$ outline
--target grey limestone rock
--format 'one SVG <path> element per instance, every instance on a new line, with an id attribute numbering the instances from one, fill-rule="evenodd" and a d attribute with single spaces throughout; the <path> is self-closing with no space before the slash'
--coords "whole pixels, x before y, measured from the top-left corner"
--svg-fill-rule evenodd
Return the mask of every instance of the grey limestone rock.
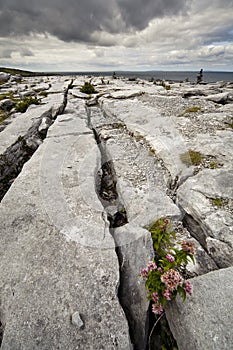
<path id="1" fill-rule="evenodd" d="M 0 101 L 0 109 L 4 110 L 5 111 L 9 111 L 14 107 L 15 103 L 15 102 L 10 99 L 4 99 Z"/>
<path id="2" fill-rule="evenodd" d="M 216 103 L 222 104 L 231 103 L 233 102 L 233 94 L 229 92 L 222 92 L 222 93 L 210 95 L 206 97 L 206 99 L 212 101 Z"/>
<path id="3" fill-rule="evenodd" d="M 10 74 L 2 72 L 0 72 L 0 81 L 3 82 L 7 82 L 10 78 Z"/>
<path id="4" fill-rule="evenodd" d="M 215 349 L 222 350 L 227 350 L 231 348 L 233 343 L 232 325 L 233 305 L 233 267 L 227 268 L 211 272 L 202 276 L 196 277 L 191 280 L 193 287 L 193 295 L 187 297 L 185 303 L 179 298 L 169 304 L 166 310 L 166 315 L 172 332 L 178 344 L 179 350 L 211 350 Z"/>
<path id="5" fill-rule="evenodd" d="M 0 284 L 1 303 L 0 308 L 1 321 L 4 326 L 4 332 L 1 350 L 62 349 L 87 349 L 100 350 L 119 349 L 124 350 L 131 349 L 128 331 L 128 325 L 117 297 L 117 290 L 119 282 L 119 267 L 114 242 L 106 226 L 101 214 L 103 210 L 95 192 L 95 166 L 99 157 L 96 143 L 83 122 L 75 115 L 60 116 L 50 129 L 48 137 L 27 163 L 3 199 L 1 205 L 0 253 L 1 257 L 0 266 L 1 275 Z M 86 148 L 93 149 L 92 156 L 86 159 Z M 77 309 L 84 324 L 83 327 L 76 316 Z M 89 197 L 84 196 L 89 192 Z"/>
<path id="6" fill-rule="evenodd" d="M 231 170 L 225 169 L 205 169 L 195 176 L 189 179 L 178 189 L 177 196 L 177 203 L 188 214 L 187 221 L 192 233 L 196 238 L 209 253 L 219 267 L 227 267 L 233 265 L 233 242 L 232 229 L 233 219 L 231 210 L 233 195 L 232 185 L 233 179 L 233 174 Z M 215 206 L 215 199 L 217 202 L 218 206 Z"/>

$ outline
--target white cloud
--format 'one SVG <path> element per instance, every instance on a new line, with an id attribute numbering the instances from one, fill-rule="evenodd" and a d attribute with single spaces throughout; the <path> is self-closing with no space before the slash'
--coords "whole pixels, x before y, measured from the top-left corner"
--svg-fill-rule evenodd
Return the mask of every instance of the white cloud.
<path id="1" fill-rule="evenodd" d="M 19 39 L 12 37 L 0 37 L 0 65 L 20 67 L 25 69 L 51 71 L 118 70 L 163 69 L 184 70 L 196 69 L 200 68 L 218 70 L 220 65 L 222 70 L 233 70 L 233 0 L 228 0 L 193 0 L 188 11 L 179 14 L 152 18 L 143 29 L 125 28 L 122 17 L 113 6 L 115 20 L 111 27 L 111 31 L 106 31 L 104 27 L 110 27 L 107 18 L 104 22 L 104 26 L 96 28 L 89 33 L 89 42 L 66 42 L 47 32 L 40 34 L 32 34 L 23 36 Z M 117 32 L 117 26 L 122 26 L 121 30 Z"/>

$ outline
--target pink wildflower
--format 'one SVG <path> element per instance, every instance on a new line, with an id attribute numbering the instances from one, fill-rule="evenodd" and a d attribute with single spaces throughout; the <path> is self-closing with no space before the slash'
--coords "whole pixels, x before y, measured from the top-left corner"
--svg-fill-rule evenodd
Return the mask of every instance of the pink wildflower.
<path id="1" fill-rule="evenodd" d="M 182 241 L 181 243 L 182 249 L 190 254 L 194 255 L 195 253 L 195 243 L 191 241 Z"/>
<path id="2" fill-rule="evenodd" d="M 171 295 L 172 295 L 170 291 L 166 289 L 166 290 L 163 291 L 163 296 L 165 299 L 170 301 L 171 299 Z"/>
<path id="3" fill-rule="evenodd" d="M 161 304 L 157 302 L 157 303 L 152 304 L 152 312 L 158 315 L 162 314 L 163 310 L 163 308 Z"/>
<path id="4" fill-rule="evenodd" d="M 161 276 L 161 280 L 166 286 L 169 291 L 173 291 L 177 289 L 178 285 L 182 282 L 182 278 L 178 271 L 173 270 L 175 269 L 171 269 L 169 270 Z"/>
<path id="5" fill-rule="evenodd" d="M 155 262 L 151 261 L 149 261 L 147 265 L 148 266 L 148 270 L 151 271 L 157 269 L 157 266 Z"/>
<path id="6" fill-rule="evenodd" d="M 157 292 L 153 292 L 151 296 L 152 297 L 152 301 L 155 303 L 157 303 L 159 300 L 159 296 Z"/>
<path id="7" fill-rule="evenodd" d="M 167 218 L 164 220 L 164 222 L 166 225 L 170 224 L 170 220 L 171 219 Z"/>
<path id="8" fill-rule="evenodd" d="M 143 278 L 147 278 L 148 277 L 148 273 L 147 269 L 143 268 L 145 269 L 142 269 L 140 273 Z"/>
<path id="9" fill-rule="evenodd" d="M 184 288 L 187 293 L 191 295 L 193 291 L 193 287 L 190 281 L 185 281 L 184 284 Z"/>
<path id="10" fill-rule="evenodd" d="M 175 259 L 172 255 L 168 254 L 167 253 L 166 258 L 169 262 L 174 262 L 175 260 Z"/>
<path id="11" fill-rule="evenodd" d="M 161 273 L 163 273 L 163 269 L 160 267 L 159 266 L 158 271 Z"/>

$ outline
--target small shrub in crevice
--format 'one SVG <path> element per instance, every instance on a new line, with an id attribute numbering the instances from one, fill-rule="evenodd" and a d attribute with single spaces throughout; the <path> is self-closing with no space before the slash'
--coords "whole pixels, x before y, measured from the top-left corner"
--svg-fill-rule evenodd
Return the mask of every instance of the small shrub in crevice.
<path id="1" fill-rule="evenodd" d="M 34 97 L 34 98 L 30 96 L 31 97 L 26 97 L 21 101 L 16 104 L 15 108 L 17 112 L 19 112 L 24 113 L 31 104 L 39 105 L 40 104 L 40 100 L 37 99 L 37 97 Z"/>
<path id="2" fill-rule="evenodd" d="M 148 262 L 147 267 L 141 270 L 140 276 L 141 276 L 146 280 L 145 284 L 148 294 L 148 298 L 152 303 L 152 312 L 156 315 L 162 314 L 168 301 L 175 299 L 178 294 L 182 295 L 183 301 L 186 299 L 186 294 L 192 294 L 192 285 L 190 281 L 184 279 L 182 275 L 186 271 L 186 266 L 190 260 L 194 262 L 194 257 L 195 249 L 193 241 L 183 241 L 179 243 L 180 249 L 176 248 L 174 242 L 176 238 L 176 234 L 171 228 L 169 219 L 165 218 L 161 218 L 154 223 L 149 229 L 152 237 L 155 255 L 154 259 Z"/>
<path id="3" fill-rule="evenodd" d="M 92 94 L 97 93 L 97 92 L 92 84 L 88 82 L 85 82 L 83 86 L 80 88 L 80 92 L 88 94 Z"/>
<path id="4" fill-rule="evenodd" d="M 222 198 L 215 198 L 211 200 L 213 205 L 217 207 L 223 207 L 224 206 L 224 202 Z"/>
<path id="5" fill-rule="evenodd" d="M 209 169 L 216 169 L 221 167 L 223 165 L 215 161 L 211 161 L 213 162 L 210 162 Z"/>

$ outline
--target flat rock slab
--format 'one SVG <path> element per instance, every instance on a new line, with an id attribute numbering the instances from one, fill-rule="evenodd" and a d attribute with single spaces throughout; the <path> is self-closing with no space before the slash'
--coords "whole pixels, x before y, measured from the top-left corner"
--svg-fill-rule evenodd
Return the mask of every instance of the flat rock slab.
<path id="1" fill-rule="evenodd" d="M 166 315 L 172 332 L 178 343 L 179 350 L 211 350 L 215 349 L 222 350 L 228 350 L 232 348 L 233 340 L 232 326 L 233 320 L 233 267 L 219 270 L 192 279 L 193 289 L 193 295 L 187 298 L 184 304 L 179 297 L 175 302 L 170 303 L 166 311 Z"/>
<path id="2" fill-rule="evenodd" d="M 99 159 L 98 149 L 92 134 L 78 115 L 66 114 L 58 117 L 49 131 L 48 137 L 26 164 L 1 203 L 0 242 L 0 269 L 1 273 L 0 286 L 1 303 L 0 307 L 1 321 L 5 327 L 1 349 L 5 350 L 58 349 L 119 349 L 123 350 L 130 349 L 127 321 L 117 298 L 117 290 L 119 282 L 119 269 L 114 243 L 102 215 L 102 209 L 95 192 L 95 172 Z M 93 148 L 92 159 L 86 159 L 86 148 Z M 86 187 L 91 195 L 85 200 Z"/>
<path id="3" fill-rule="evenodd" d="M 131 98 L 142 94 L 143 92 L 141 88 L 141 90 L 137 89 L 139 90 L 124 90 L 118 91 L 111 93 L 111 97 L 115 99 L 120 99 Z"/>
<path id="4" fill-rule="evenodd" d="M 173 180 L 184 171 L 188 167 L 180 160 L 180 155 L 186 152 L 187 150 L 184 140 L 170 117 L 163 117 L 156 108 L 148 107 L 136 99 L 132 100 L 114 101 L 102 98 L 101 103 L 102 107 L 106 114 L 115 116 L 126 124 L 127 128 L 137 137 L 144 137 L 145 139 L 155 151 L 157 156 L 161 158 L 169 171 Z"/>

